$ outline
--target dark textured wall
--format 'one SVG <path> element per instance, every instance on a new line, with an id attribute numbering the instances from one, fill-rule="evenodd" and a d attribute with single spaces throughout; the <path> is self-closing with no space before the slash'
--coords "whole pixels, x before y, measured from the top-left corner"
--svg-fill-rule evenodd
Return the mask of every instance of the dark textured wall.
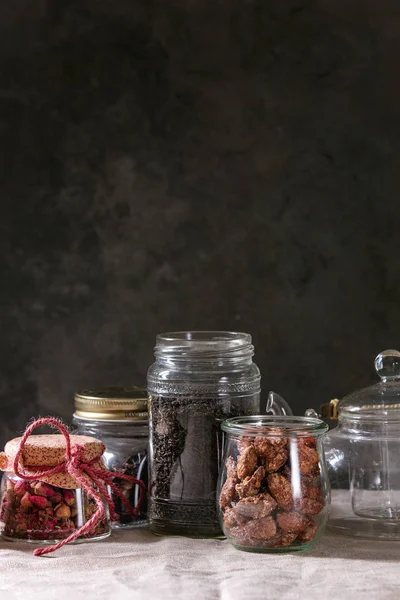
<path id="1" fill-rule="evenodd" d="M 143 382 L 157 331 L 192 328 L 242 329 L 253 333 L 265 389 L 273 388 L 294 404 L 296 412 L 373 381 L 372 361 L 378 350 L 400 345 L 399 141 L 400 137 L 400 13 L 397 0 L 174 0 L 16 0 L 0 5 L 0 158 L 1 235 L 0 442 L 22 427 L 32 415 L 53 413 L 68 418 L 72 410 L 72 394 L 76 388 L 113 383 Z"/>

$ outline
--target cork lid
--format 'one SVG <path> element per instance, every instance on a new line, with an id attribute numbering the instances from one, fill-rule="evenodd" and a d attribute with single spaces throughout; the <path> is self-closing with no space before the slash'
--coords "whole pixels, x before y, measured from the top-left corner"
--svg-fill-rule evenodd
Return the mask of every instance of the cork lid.
<path id="1" fill-rule="evenodd" d="M 28 475 L 35 475 L 35 471 L 56 466 L 63 463 L 65 459 L 66 444 L 64 436 L 59 434 L 48 434 L 46 435 L 31 435 L 26 441 L 22 454 L 21 461 L 24 473 Z M 96 468 L 103 468 L 103 463 L 101 458 L 105 449 L 105 445 L 101 441 L 89 436 L 70 435 L 71 447 L 77 444 L 83 447 L 83 459 L 88 462 L 93 461 Z M 22 437 L 11 439 L 6 445 L 4 451 L 0 453 L 0 470 L 13 472 L 13 465 Z M 65 488 L 71 489 L 80 487 L 79 483 L 68 473 L 62 472 L 40 477 L 40 480 Z"/>

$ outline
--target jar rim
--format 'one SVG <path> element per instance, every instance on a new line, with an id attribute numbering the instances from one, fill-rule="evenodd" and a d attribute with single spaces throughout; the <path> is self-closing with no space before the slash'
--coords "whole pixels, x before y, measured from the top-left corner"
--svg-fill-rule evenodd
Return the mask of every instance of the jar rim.
<path id="1" fill-rule="evenodd" d="M 329 427 L 324 421 L 316 418 L 301 416 L 280 416 L 258 415 L 251 415 L 253 416 L 236 417 L 225 420 L 221 425 L 224 432 L 253 437 L 257 436 L 272 437 L 295 437 L 318 436 L 322 435 L 328 431 Z M 283 430 L 282 433 L 276 431 L 277 428 Z"/>
<path id="2" fill-rule="evenodd" d="M 190 330 L 186 331 L 166 332 L 156 335 L 156 344 L 162 346 L 169 346 L 173 345 L 180 346 L 192 346 L 195 344 L 203 345 L 208 348 L 221 345 L 238 346 L 242 346 L 252 342 L 252 336 L 248 333 L 242 332 L 215 330 Z"/>
<path id="3" fill-rule="evenodd" d="M 234 359 L 254 355 L 254 347 L 252 344 L 252 337 L 249 333 L 230 331 L 182 331 L 161 333 L 156 336 L 156 344 L 154 351 L 156 356 L 169 356 L 182 359 L 198 357 L 201 358 L 211 358 L 221 355 Z"/>

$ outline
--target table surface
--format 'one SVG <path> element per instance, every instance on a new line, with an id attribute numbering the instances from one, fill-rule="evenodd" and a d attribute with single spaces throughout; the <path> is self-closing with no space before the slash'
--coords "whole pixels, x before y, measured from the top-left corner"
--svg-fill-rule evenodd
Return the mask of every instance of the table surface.
<path id="1" fill-rule="evenodd" d="M 0 600 L 9 600 L 79 600 L 83 599 L 152 600 L 246 600 L 338 599 L 353 600 L 363 599 L 376 600 L 400 599 L 400 543 L 356 540 L 325 535 L 311 552 L 290 554 L 257 554 L 237 551 L 225 540 L 194 540 L 182 538 L 165 538 L 153 536 L 145 529 L 115 532 L 108 540 L 67 546 L 53 554 L 42 557 L 33 557 L 32 552 L 35 546 L 0 540 Z"/>

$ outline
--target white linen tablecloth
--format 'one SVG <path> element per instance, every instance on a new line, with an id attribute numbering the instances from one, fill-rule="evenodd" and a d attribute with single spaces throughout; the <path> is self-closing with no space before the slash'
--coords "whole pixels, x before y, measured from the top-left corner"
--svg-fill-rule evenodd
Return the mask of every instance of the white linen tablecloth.
<path id="1" fill-rule="evenodd" d="M 190 600 L 293 600 L 297 599 L 316 600 L 360 600 L 400 600 L 400 543 L 363 541 L 325 535 L 313 551 L 293 554 L 255 554 L 235 550 L 227 541 L 155 537 L 144 528 L 122 532 L 116 532 L 107 540 L 64 547 L 55 553 L 44 557 L 33 557 L 32 552 L 36 546 L 0 541 L 0 600 L 112 600 Z"/>

